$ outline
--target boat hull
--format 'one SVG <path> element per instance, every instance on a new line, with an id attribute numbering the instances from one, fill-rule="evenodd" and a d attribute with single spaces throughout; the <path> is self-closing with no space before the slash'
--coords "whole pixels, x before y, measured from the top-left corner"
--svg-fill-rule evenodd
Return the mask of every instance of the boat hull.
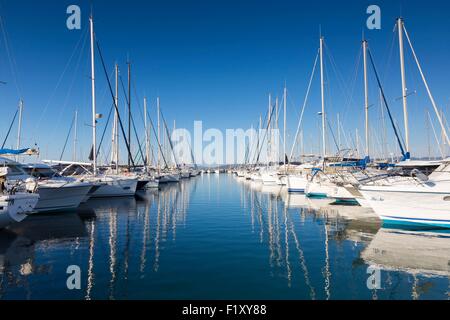
<path id="1" fill-rule="evenodd" d="M 302 176 L 289 176 L 282 178 L 282 179 L 286 181 L 285 183 L 287 187 L 288 192 L 291 193 L 305 193 L 306 186 L 308 182 L 306 178 Z"/>
<path id="2" fill-rule="evenodd" d="M 328 198 L 329 196 L 333 191 L 334 187 L 333 185 L 329 185 L 325 183 L 314 182 L 310 182 L 306 184 L 305 192 L 306 196 L 310 198 Z"/>
<path id="3" fill-rule="evenodd" d="M 92 195 L 92 198 L 119 197 L 130 197 L 135 195 L 137 188 L 138 181 L 135 179 L 110 179 L 112 180 L 101 181 L 105 183 Z"/>
<path id="4" fill-rule="evenodd" d="M 39 194 L 19 193 L 20 194 L 0 196 L 0 230 L 14 223 L 22 222 L 28 215 L 28 214 L 32 212 L 39 200 Z"/>
<path id="5" fill-rule="evenodd" d="M 49 186 L 39 186 L 37 191 L 39 195 L 39 200 L 32 213 L 47 213 L 58 212 L 77 209 L 92 188 L 92 184 L 81 184 L 79 185 Z"/>
<path id="6" fill-rule="evenodd" d="M 362 188 L 361 192 L 366 200 L 385 225 L 394 225 L 422 226 L 427 227 L 450 228 L 450 201 L 446 200 L 450 198 L 450 193 L 444 193 L 396 191 L 385 189 L 381 190 L 366 188 Z"/>

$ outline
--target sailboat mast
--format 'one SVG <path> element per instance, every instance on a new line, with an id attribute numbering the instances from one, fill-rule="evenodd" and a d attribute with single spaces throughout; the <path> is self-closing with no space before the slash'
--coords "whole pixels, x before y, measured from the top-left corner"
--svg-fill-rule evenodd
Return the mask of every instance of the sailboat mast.
<path id="1" fill-rule="evenodd" d="M 92 148 L 93 152 L 92 151 L 93 157 L 92 156 L 93 166 L 93 170 L 94 176 L 97 172 L 97 154 L 96 149 L 97 151 L 96 134 L 96 123 L 97 125 L 96 116 L 97 118 L 96 111 L 96 101 L 95 78 L 95 62 L 94 39 L 94 27 L 93 18 L 91 15 L 90 19 L 90 29 L 91 51 L 91 75 L 92 97 L 92 144 L 93 144 Z"/>
<path id="2" fill-rule="evenodd" d="M 76 162 L 77 160 L 77 148 L 78 130 L 78 110 L 75 111 L 75 116 L 74 127 L 75 125 L 74 132 L 73 149 L 73 161 Z"/>
<path id="3" fill-rule="evenodd" d="M 270 163 L 271 151 L 271 129 L 272 111 L 272 97 L 270 93 L 269 96 L 269 102 L 267 124 L 268 135 L 267 156 L 268 156 L 267 161 L 267 165 L 271 164 Z"/>
<path id="4" fill-rule="evenodd" d="M 286 156 L 287 158 L 286 151 L 286 134 L 287 116 L 287 90 L 286 85 L 285 83 L 284 92 L 284 108 L 283 112 L 284 116 L 284 122 L 283 126 L 284 130 L 283 135 L 283 159 L 285 171 L 286 173 Z"/>
<path id="5" fill-rule="evenodd" d="M 147 99 L 148 98 L 144 97 L 144 124 L 145 128 L 146 146 L 146 161 L 147 165 L 145 169 L 145 171 L 147 171 L 149 159 L 150 159 L 150 152 L 149 137 L 149 133 L 147 119 Z"/>
<path id="6" fill-rule="evenodd" d="M 158 143 L 161 144 L 160 135 L 160 99 L 161 98 L 157 97 L 157 129 L 158 139 Z M 161 148 L 158 148 L 158 170 L 160 170 L 161 154 Z"/>
<path id="7" fill-rule="evenodd" d="M 367 50 L 368 44 L 367 40 L 363 40 L 363 50 L 364 72 L 364 83 L 365 105 L 365 137 L 366 149 L 365 156 L 369 157 L 370 155 L 370 151 L 369 130 L 369 107 L 368 86 L 368 82 L 367 61 Z"/>
<path id="8" fill-rule="evenodd" d="M 114 139 L 113 150 L 114 160 L 116 167 L 116 172 L 118 175 L 119 171 L 119 125 L 118 121 L 119 115 L 118 117 L 119 91 L 119 67 L 117 63 L 116 62 L 115 69 L 115 103 L 117 108 L 115 108 L 114 119 L 114 131 L 113 136 L 114 134 L 113 141 Z"/>
<path id="9" fill-rule="evenodd" d="M 128 140 L 130 151 L 131 149 L 131 120 L 132 122 L 131 115 L 131 64 L 132 63 L 128 62 Z M 131 165 L 131 162 L 130 153 L 128 156 L 128 166 L 130 169 Z"/>
<path id="10" fill-rule="evenodd" d="M 275 140 L 276 145 L 276 151 L 278 151 L 279 143 L 279 137 L 280 139 L 279 132 L 279 100 L 277 96 L 275 106 L 275 111 L 276 115 L 274 128 L 276 133 L 276 137 L 274 137 L 274 139 L 277 138 L 276 142 Z M 279 163 L 279 159 L 277 159 L 276 159 L 278 163 Z M 274 148 L 272 152 L 275 150 L 275 148 Z M 278 157 L 279 158 L 279 154 Z M 275 160 L 274 158 L 273 160 Z"/>
<path id="11" fill-rule="evenodd" d="M 402 18 L 398 18 L 397 23 L 399 41 L 400 59 L 401 74 L 402 84 L 402 96 L 404 116 L 405 134 L 406 142 L 405 140 L 406 154 L 410 153 L 409 126 L 408 116 L 407 101 L 407 89 L 406 85 L 405 66 L 404 54 L 403 31 L 403 25 L 404 23 Z"/>
<path id="12" fill-rule="evenodd" d="M 320 71 L 321 77 L 321 94 L 322 116 L 322 139 L 323 157 L 325 160 L 327 150 L 326 149 L 326 121 L 325 106 L 324 77 L 324 73 L 323 52 L 323 47 L 324 39 L 322 36 L 320 39 L 320 65 L 321 73 Z"/>
<path id="13" fill-rule="evenodd" d="M 20 148 L 21 142 L 21 136 L 23 112 L 23 101 L 24 100 L 20 99 L 19 104 L 19 113 L 18 126 L 17 143 L 17 150 L 21 149 Z"/>
<path id="14" fill-rule="evenodd" d="M 337 126 L 338 142 L 338 153 L 341 149 L 342 144 L 341 141 L 341 136 L 340 119 L 340 115 L 338 112 L 337 117 Z"/>

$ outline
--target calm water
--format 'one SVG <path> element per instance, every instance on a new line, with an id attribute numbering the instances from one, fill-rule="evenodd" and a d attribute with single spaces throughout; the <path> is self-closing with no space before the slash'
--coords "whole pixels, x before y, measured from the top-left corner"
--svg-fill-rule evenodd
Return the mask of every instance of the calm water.
<path id="1" fill-rule="evenodd" d="M 32 217 L 9 231 L 0 231 L 0 299 L 350 299 L 450 299 L 450 233 L 423 233 L 384 229 L 361 208 L 329 206 L 323 201 L 308 200 L 301 196 L 290 196 L 277 187 L 266 188 L 225 175 L 207 175 L 167 187 L 157 192 L 148 192 L 137 199 L 114 199 L 91 201 L 77 213 Z M 69 265 L 79 265 L 82 271 L 82 290 L 69 291 L 66 286 L 66 270 Z M 380 290 L 369 290 L 367 285 L 369 265 L 377 265 L 381 270 Z M 348 220 L 353 215 L 361 216 L 362 220 Z M 307 204 L 311 209 L 302 209 Z"/>

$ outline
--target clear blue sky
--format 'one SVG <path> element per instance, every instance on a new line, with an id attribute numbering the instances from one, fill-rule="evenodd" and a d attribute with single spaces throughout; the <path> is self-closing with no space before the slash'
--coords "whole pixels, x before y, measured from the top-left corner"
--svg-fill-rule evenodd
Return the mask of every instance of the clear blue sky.
<path id="1" fill-rule="evenodd" d="M 138 0 L 118 1 L 92 1 L 97 37 L 101 44 L 110 73 L 116 60 L 125 76 L 127 56 L 132 61 L 137 94 L 141 100 L 146 95 L 154 108 L 156 95 L 160 96 L 165 117 L 172 124 L 175 119 L 178 126 L 192 129 L 194 120 L 203 120 L 205 128 L 249 128 L 251 124 L 256 126 L 259 114 L 267 112 L 267 93 L 281 96 L 285 80 L 289 91 L 289 136 L 293 136 L 318 46 L 320 25 L 329 51 L 325 58 L 327 81 L 327 113 L 332 122 L 339 112 L 348 137 L 358 129 L 363 140 L 364 123 L 361 63 L 356 78 L 354 69 L 358 60 L 363 32 L 368 40 L 383 80 L 391 107 L 403 131 L 402 105 L 400 100 L 401 88 L 397 42 L 393 40 L 395 19 L 402 14 L 438 104 L 448 114 L 450 99 L 449 85 L 450 65 L 448 61 L 450 54 L 450 4 L 446 1 L 291 1 L 222 0 L 212 1 L 142 1 Z M 4 33 L 0 34 L 0 80 L 8 82 L 0 87 L 0 140 L 3 140 L 20 97 L 25 100 L 25 108 L 22 146 L 40 145 L 43 158 L 58 158 L 76 107 L 80 113 L 80 145 L 85 158 L 90 146 L 90 115 L 89 44 L 86 38 L 91 1 L 45 1 L 1 0 L 0 12 L 7 34 L 10 56 L 6 47 Z M 410 52 L 406 50 L 408 88 L 418 93 L 409 97 L 412 154 L 427 155 L 427 134 L 424 109 L 431 107 Z M 320 82 L 316 76 L 306 113 L 305 126 L 306 151 L 318 151 L 317 113 L 320 109 Z M 374 149 L 380 150 L 380 113 L 377 87 L 371 74 L 370 95 L 372 128 Z M 107 116 L 111 104 L 100 62 L 97 57 L 98 110 Z M 66 7 L 76 3 L 82 8 L 82 31 L 69 31 L 66 27 Z M 366 9 L 371 4 L 378 4 L 382 11 L 382 29 L 373 31 L 365 29 Z M 138 106 L 134 103 L 136 122 L 143 128 Z M 15 145 L 16 128 L 7 146 Z M 392 146 L 393 134 L 388 125 L 388 138 Z M 431 132 L 434 154 L 438 150 Z M 72 149 L 70 144 L 66 158 L 70 159 Z M 104 123 L 98 128 L 101 134 Z"/>

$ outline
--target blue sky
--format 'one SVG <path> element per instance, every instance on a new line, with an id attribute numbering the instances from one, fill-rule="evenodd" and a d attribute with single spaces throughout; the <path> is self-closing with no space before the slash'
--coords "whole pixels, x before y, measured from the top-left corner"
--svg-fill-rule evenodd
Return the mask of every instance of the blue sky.
<path id="1" fill-rule="evenodd" d="M 259 114 L 267 112 L 268 92 L 281 97 L 285 80 L 289 91 L 288 114 L 288 136 L 293 137 L 318 46 L 320 27 L 326 42 L 327 111 L 330 121 L 334 122 L 339 112 L 348 140 L 358 127 L 361 140 L 364 135 L 362 60 L 357 74 L 355 69 L 361 49 L 361 40 L 363 32 L 368 40 L 386 89 L 388 100 L 403 133 L 401 89 L 397 40 L 392 33 L 397 16 L 402 15 L 439 106 L 448 114 L 450 101 L 449 86 L 450 26 L 448 22 L 450 6 L 446 1 L 314 1 L 190 1 L 102 1 L 92 1 L 97 37 L 100 42 L 109 72 L 113 71 L 114 61 L 119 62 L 125 82 L 127 56 L 132 63 L 136 92 L 133 96 L 136 122 L 140 131 L 142 124 L 137 97 L 142 100 L 145 94 L 154 108 L 156 96 L 160 96 L 165 118 L 172 124 L 175 119 L 178 126 L 192 129 L 194 120 L 203 120 L 205 128 L 249 128 L 251 124 L 256 126 Z M 0 0 L 0 11 L 8 40 L 10 56 L 5 45 L 5 33 L 0 34 L 0 80 L 8 82 L 0 87 L 0 139 L 2 143 L 20 97 L 25 100 L 25 108 L 22 146 L 32 146 L 36 142 L 42 151 L 42 158 L 59 158 L 75 109 L 79 110 L 80 154 L 86 158 L 90 143 L 90 73 L 87 31 L 91 1 L 24 1 Z M 415 155 L 428 155 L 425 109 L 431 106 L 409 50 L 405 50 L 408 88 L 417 93 L 409 97 L 411 136 L 411 152 Z M 319 152 L 318 112 L 320 108 L 320 82 L 316 74 L 305 117 L 305 151 Z M 377 87 L 370 73 L 370 95 L 373 150 L 381 150 L 380 112 Z M 98 111 L 107 115 L 112 104 L 97 56 L 97 85 Z M 66 28 L 66 7 L 71 4 L 80 5 L 82 12 L 82 30 L 72 32 Z M 371 4 L 380 5 L 382 13 L 382 30 L 365 29 L 366 9 Z M 393 133 L 388 124 L 387 133 L 391 151 L 398 152 L 393 143 Z M 16 128 L 6 145 L 15 145 Z M 431 131 L 433 154 L 437 154 L 436 144 Z M 70 159 L 73 148 L 69 145 L 65 158 Z M 99 136 L 104 126 L 104 122 L 99 124 Z"/>

